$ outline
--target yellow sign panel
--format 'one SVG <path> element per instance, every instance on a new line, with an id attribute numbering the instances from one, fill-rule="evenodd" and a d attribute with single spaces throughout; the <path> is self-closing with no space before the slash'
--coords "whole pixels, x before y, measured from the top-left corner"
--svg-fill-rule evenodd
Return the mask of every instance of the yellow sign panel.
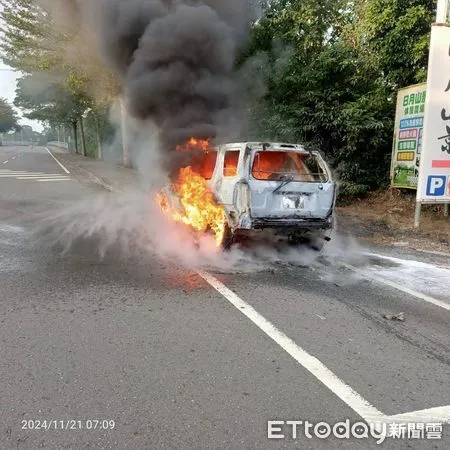
<path id="1" fill-rule="evenodd" d="M 414 161 L 416 157 L 416 153 L 414 152 L 398 152 L 397 155 L 397 161 Z"/>

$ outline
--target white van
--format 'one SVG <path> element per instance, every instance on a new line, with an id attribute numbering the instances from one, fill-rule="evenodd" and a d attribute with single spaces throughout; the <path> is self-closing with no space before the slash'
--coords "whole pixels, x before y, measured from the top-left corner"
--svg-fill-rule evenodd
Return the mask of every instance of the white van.
<path id="1" fill-rule="evenodd" d="M 336 198 L 336 184 L 332 179 L 332 173 L 319 151 L 296 144 L 243 142 L 220 145 L 208 150 L 200 164 L 202 174 L 208 181 L 218 203 L 224 206 L 227 219 L 223 247 L 227 248 L 243 237 L 283 239 L 293 243 L 308 242 L 313 248 L 320 249 L 325 241 L 329 239 L 333 225 L 333 216 Z"/>

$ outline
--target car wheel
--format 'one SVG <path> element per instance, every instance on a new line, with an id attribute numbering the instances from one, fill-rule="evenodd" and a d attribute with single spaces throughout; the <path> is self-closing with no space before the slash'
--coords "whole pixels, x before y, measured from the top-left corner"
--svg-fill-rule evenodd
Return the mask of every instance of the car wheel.
<path id="1" fill-rule="evenodd" d="M 225 226 L 224 235 L 222 240 L 222 244 L 221 245 L 223 250 L 229 250 L 233 244 L 234 242 L 234 235 L 227 222 L 226 221 Z"/>
<path id="2" fill-rule="evenodd" d="M 290 245 L 303 247 L 311 249 L 317 252 L 321 252 L 327 240 L 324 232 L 319 232 L 315 231 L 313 232 L 308 232 L 304 234 L 290 239 Z"/>

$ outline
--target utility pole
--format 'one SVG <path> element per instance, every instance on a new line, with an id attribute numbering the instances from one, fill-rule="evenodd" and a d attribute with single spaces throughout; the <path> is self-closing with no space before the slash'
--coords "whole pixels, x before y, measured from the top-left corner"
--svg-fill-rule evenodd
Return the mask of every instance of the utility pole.
<path id="1" fill-rule="evenodd" d="M 100 126 L 99 116 L 97 112 L 94 117 L 96 129 L 97 147 L 97 157 L 99 160 L 103 160 L 102 144 Z"/>
<path id="2" fill-rule="evenodd" d="M 84 124 L 84 118 L 82 114 L 79 119 L 81 136 L 82 155 L 86 157 L 87 156 L 86 145 L 85 135 Z"/>
<path id="3" fill-rule="evenodd" d="M 127 115 L 125 99 L 122 95 L 120 98 L 121 126 L 122 140 L 123 162 L 124 167 L 128 167 L 130 162 L 129 159 L 129 139 L 128 134 Z"/>

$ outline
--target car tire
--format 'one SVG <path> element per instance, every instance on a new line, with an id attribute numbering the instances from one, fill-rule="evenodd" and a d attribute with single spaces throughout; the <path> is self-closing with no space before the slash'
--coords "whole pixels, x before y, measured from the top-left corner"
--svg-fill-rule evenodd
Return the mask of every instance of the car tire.
<path id="1" fill-rule="evenodd" d="M 323 249 L 325 243 L 324 239 L 316 238 L 317 239 L 313 239 L 310 243 L 310 247 L 313 251 L 317 252 L 321 252 Z"/>
<path id="2" fill-rule="evenodd" d="M 235 242 L 234 235 L 227 222 L 225 224 L 224 236 L 223 237 L 221 246 L 223 250 L 230 250 L 234 242 Z"/>
<path id="3" fill-rule="evenodd" d="M 296 237 L 290 240 L 290 245 L 297 247 L 305 247 L 317 252 L 321 252 L 327 240 L 324 232 L 320 231 L 320 232 L 314 231 L 316 232 L 308 232 L 301 236 Z"/>
<path id="4" fill-rule="evenodd" d="M 323 231 L 317 233 L 313 236 L 312 237 L 310 241 L 310 246 L 314 251 L 321 252 L 323 249 L 326 243 L 330 241 L 332 238 L 332 230 L 321 230 Z"/>

